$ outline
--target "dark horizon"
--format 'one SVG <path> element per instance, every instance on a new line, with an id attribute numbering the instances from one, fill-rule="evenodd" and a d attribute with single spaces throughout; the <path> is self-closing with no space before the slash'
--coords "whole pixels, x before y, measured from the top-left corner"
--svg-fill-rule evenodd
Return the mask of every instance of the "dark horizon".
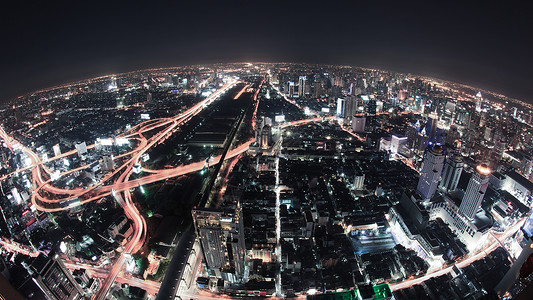
<path id="1" fill-rule="evenodd" d="M 32 5 L 15 3 L 2 21 L 6 46 L 2 48 L 3 67 L 0 76 L 4 84 L 0 94 L 0 103 L 34 91 L 99 76 L 152 68 L 230 62 L 285 62 L 344 65 L 373 68 L 432 77 L 496 92 L 533 104 L 529 86 L 533 79 L 533 58 L 533 41 L 529 39 L 531 23 L 524 8 L 517 5 L 490 6 L 467 3 L 446 4 L 409 3 L 365 3 L 277 2 L 259 3 L 242 1 L 203 3 L 158 2 L 147 5 L 129 2 L 80 4 L 65 1 L 48 5 L 41 3 Z"/>

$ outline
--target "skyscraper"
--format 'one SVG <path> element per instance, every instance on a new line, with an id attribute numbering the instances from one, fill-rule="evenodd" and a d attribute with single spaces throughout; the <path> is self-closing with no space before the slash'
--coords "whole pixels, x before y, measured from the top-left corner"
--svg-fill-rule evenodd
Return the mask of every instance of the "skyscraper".
<path id="1" fill-rule="evenodd" d="M 32 274 L 34 281 L 48 298 L 53 300 L 57 299 L 63 300 L 80 299 L 83 295 L 83 291 L 70 272 L 63 263 L 57 256 L 57 254 L 53 254 L 48 257 L 42 254 L 40 254 L 29 267 L 29 269 Z"/>
<path id="2" fill-rule="evenodd" d="M 440 145 L 434 144 L 430 150 L 426 151 L 424 157 L 423 166 L 417 187 L 417 191 L 422 197 L 425 200 L 432 198 L 438 186 L 444 163 L 445 156 L 442 149 Z"/>
<path id="3" fill-rule="evenodd" d="M 377 105 L 375 100 L 373 99 L 369 99 L 366 105 L 365 113 L 366 117 L 367 132 L 368 131 L 373 131 L 376 126 L 376 117 Z"/>
<path id="4" fill-rule="evenodd" d="M 244 256 L 245 252 L 244 235 L 244 228 L 241 209 L 239 205 L 233 210 L 197 209 L 192 211 L 195 228 L 200 239 L 207 266 L 217 277 L 221 277 L 231 282 L 239 281 L 242 277 L 244 273 Z"/>
<path id="5" fill-rule="evenodd" d="M 338 98 L 337 101 L 336 113 L 338 117 L 342 117 L 345 107 L 345 99 L 341 98 Z"/>
<path id="6" fill-rule="evenodd" d="M 262 128 L 261 133 L 261 148 L 264 149 L 268 149 L 272 143 L 271 141 L 272 137 L 272 129 L 270 125 L 266 125 Z"/>
<path id="7" fill-rule="evenodd" d="M 314 97 L 316 98 L 320 98 L 323 93 L 323 83 L 322 79 L 318 78 L 316 80 L 315 78 L 314 91 Z"/>
<path id="8" fill-rule="evenodd" d="M 357 104 L 358 100 L 356 96 L 347 96 L 344 100 L 344 108 L 342 112 L 342 117 L 349 122 L 355 114 L 357 110 Z"/>
<path id="9" fill-rule="evenodd" d="M 429 141 L 435 142 L 436 140 L 437 127 L 438 115 L 434 113 L 431 113 L 428 118 L 428 120 L 426 124 L 426 133 L 429 137 Z"/>
<path id="10" fill-rule="evenodd" d="M 476 94 L 476 111 L 479 112 L 481 111 L 482 107 L 482 95 L 480 91 Z"/>
<path id="11" fill-rule="evenodd" d="M 473 172 L 472 176 L 468 184 L 467 189 L 464 195 L 459 208 L 459 213 L 468 218 L 472 220 L 479 209 L 484 196 L 488 186 L 489 178 L 491 173 L 491 169 L 485 164 L 477 165 L 475 172 Z"/>
<path id="12" fill-rule="evenodd" d="M 288 87 L 287 91 L 288 89 L 287 95 L 288 93 L 289 97 L 293 97 L 295 90 L 294 92 L 295 87 L 294 87 L 295 85 L 293 81 L 289 81 L 288 83 Z"/>
<path id="13" fill-rule="evenodd" d="M 114 169 L 113 155 L 105 155 L 104 157 L 103 155 L 102 165 L 102 169 L 106 171 L 110 171 Z"/>
<path id="14" fill-rule="evenodd" d="M 360 115 L 358 116 L 353 116 L 352 121 L 352 130 L 357 133 L 364 133 L 365 131 L 365 127 L 366 119 L 364 116 Z"/>
<path id="15" fill-rule="evenodd" d="M 306 76 L 301 76 L 299 77 L 298 88 L 298 96 L 301 98 L 305 96 L 306 88 L 307 79 Z"/>
<path id="16" fill-rule="evenodd" d="M 442 179 L 440 183 L 440 187 L 446 191 L 450 191 L 455 190 L 459 181 L 460 176 L 462 172 L 463 166 L 462 158 L 458 155 L 454 155 L 446 159 L 442 176 Z"/>

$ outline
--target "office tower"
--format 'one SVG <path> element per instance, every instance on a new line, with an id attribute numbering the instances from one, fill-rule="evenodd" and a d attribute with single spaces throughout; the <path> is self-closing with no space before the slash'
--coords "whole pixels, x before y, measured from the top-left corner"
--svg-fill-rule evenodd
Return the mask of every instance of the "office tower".
<path id="1" fill-rule="evenodd" d="M 272 130 L 270 125 L 266 125 L 262 128 L 261 135 L 261 148 L 263 149 L 267 149 L 270 147 L 272 138 Z"/>
<path id="2" fill-rule="evenodd" d="M 446 145 L 453 145 L 456 140 L 459 140 L 460 136 L 458 129 L 456 125 L 451 125 L 446 135 L 446 139 L 445 141 Z"/>
<path id="3" fill-rule="evenodd" d="M 72 275 L 69 270 L 67 270 L 62 261 L 59 259 L 57 254 L 53 254 L 47 257 L 41 253 L 32 263 L 29 267 L 29 270 L 32 274 L 34 281 L 37 285 L 48 298 L 54 300 L 65 300 L 80 299 L 83 295 L 83 291 Z"/>
<path id="4" fill-rule="evenodd" d="M 315 81 L 315 85 L 314 86 L 315 88 L 314 93 L 314 97 L 316 98 L 320 98 L 323 93 L 323 81 L 319 78 L 318 77 Z"/>
<path id="5" fill-rule="evenodd" d="M 476 111 L 479 112 L 480 112 L 482 108 L 481 103 L 482 105 L 482 96 L 481 92 L 478 92 L 476 95 Z"/>
<path id="6" fill-rule="evenodd" d="M 367 118 L 362 115 L 358 115 L 360 116 L 353 116 L 352 121 L 352 130 L 357 133 L 364 133 L 365 131 L 365 127 L 366 119 Z"/>
<path id="7" fill-rule="evenodd" d="M 377 108 L 376 101 L 373 99 L 369 99 L 366 105 L 365 113 L 366 117 L 367 129 L 369 131 L 373 131 L 376 126 L 376 112 Z"/>
<path id="8" fill-rule="evenodd" d="M 506 148 L 506 142 L 505 142 L 501 140 L 496 140 L 494 148 L 494 152 L 495 158 L 499 160 L 501 159 Z"/>
<path id="9" fill-rule="evenodd" d="M 344 107 L 342 113 L 342 117 L 347 121 L 351 120 L 354 115 L 355 115 L 357 111 L 358 99 L 356 96 L 347 96 L 344 100 Z"/>
<path id="10" fill-rule="evenodd" d="M 432 198 L 438 186 L 440 179 L 441 173 L 443 168 L 445 156 L 443 150 L 440 145 L 435 144 L 425 153 L 423 162 L 423 166 L 417 186 L 417 190 L 424 200 Z"/>
<path id="11" fill-rule="evenodd" d="M 399 137 L 395 135 L 392 135 L 391 140 L 391 145 L 390 147 L 391 153 L 396 154 L 398 153 L 401 148 L 407 144 L 408 137 Z"/>
<path id="12" fill-rule="evenodd" d="M 77 150 L 79 156 L 81 156 L 87 153 L 87 147 L 85 142 L 81 142 L 83 143 L 76 144 L 75 147 Z"/>
<path id="13" fill-rule="evenodd" d="M 106 171 L 110 171 L 114 169 L 113 155 L 105 155 L 107 156 L 103 156 L 102 167 L 102 169 Z"/>
<path id="14" fill-rule="evenodd" d="M 215 275 L 231 282 L 236 282 L 243 278 L 244 270 L 244 258 L 245 254 L 244 233 L 244 228 L 241 209 L 238 204 L 235 210 L 196 209 L 192 211 L 195 228 L 198 236 L 199 236 L 207 266 Z"/>
<path id="15" fill-rule="evenodd" d="M 488 186 L 489 178 L 491 173 L 491 169 L 487 165 L 483 164 L 477 166 L 468 184 L 467 189 L 464 195 L 459 208 L 459 213 L 468 218 L 472 220 L 479 209 L 487 188 Z"/>
<path id="16" fill-rule="evenodd" d="M 305 96 L 306 86 L 307 79 L 306 76 L 301 76 L 299 77 L 298 88 L 298 96 L 301 98 Z"/>
<path id="17" fill-rule="evenodd" d="M 364 184 L 365 176 L 361 171 L 357 171 L 354 177 L 354 185 L 353 183 L 354 190 L 363 190 L 364 188 Z"/>
<path id="18" fill-rule="evenodd" d="M 290 81 L 288 83 L 288 90 L 287 95 L 288 93 L 289 97 L 293 97 L 295 92 L 295 86 L 294 82 Z"/>
<path id="19" fill-rule="evenodd" d="M 53 146 L 53 148 L 54 156 L 58 156 L 61 155 L 61 151 L 60 146 L 61 145 L 57 144 Z"/>
<path id="20" fill-rule="evenodd" d="M 462 158 L 458 155 L 454 155 L 446 159 L 442 175 L 442 179 L 440 183 L 440 187 L 446 191 L 450 191 L 455 190 L 459 181 L 460 176 L 462 172 L 463 166 Z"/>
<path id="21" fill-rule="evenodd" d="M 530 175 L 533 167 L 533 159 L 529 156 L 524 155 L 524 156 L 520 162 L 520 171 L 527 179 Z"/>
<path id="22" fill-rule="evenodd" d="M 428 118 L 428 120 L 426 124 L 426 134 L 428 135 L 429 139 L 429 141 L 434 142 L 435 142 L 436 139 L 437 127 L 438 116 L 436 114 L 432 113 L 431 113 Z"/>
<path id="23" fill-rule="evenodd" d="M 339 98 L 337 100 L 336 114 L 338 117 L 342 117 L 343 115 L 345 104 L 345 99 Z"/>

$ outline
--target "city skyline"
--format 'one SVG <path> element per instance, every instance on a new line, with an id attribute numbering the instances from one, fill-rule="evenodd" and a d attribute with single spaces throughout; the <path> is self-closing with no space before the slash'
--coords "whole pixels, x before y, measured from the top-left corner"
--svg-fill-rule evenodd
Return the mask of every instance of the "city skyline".
<path id="1" fill-rule="evenodd" d="M 102 1 L 80 2 L 61 0 L 52 2 L 12 2 L 3 6 L 0 62 L 0 234 L 0 298 L 39 300 L 93 300 L 234 299 L 250 298 L 318 300 L 509 299 L 529 298 L 533 290 L 533 98 L 530 87 L 533 77 L 533 20 L 525 3 L 394 1 L 151 1 Z"/>
<path id="2" fill-rule="evenodd" d="M 137 3 L 95 3 L 87 4 L 62 2 L 43 4 L 12 3 L 3 22 L 5 45 L 2 49 L 3 66 L 0 77 L 4 83 L 11 78 L 11 84 L 5 86 L 0 95 L 2 102 L 42 88 L 101 75 L 133 71 L 139 69 L 208 63 L 250 61 L 325 63 L 359 66 L 430 76 L 472 85 L 477 88 L 490 90 L 532 103 L 529 93 L 532 42 L 528 37 L 532 22 L 521 5 L 477 5 L 473 3 L 367 3 L 363 4 L 303 2 L 272 2 L 267 5 L 251 2 L 179 3 L 162 2 L 145 5 Z M 239 23 L 247 24 L 239 29 Z M 216 44 L 216 51 L 210 50 Z"/>
<path id="3" fill-rule="evenodd" d="M 103 299 L 144 296 L 150 299 L 236 297 L 247 295 L 316 299 L 336 295 L 358 299 L 427 298 L 443 292 L 451 297 L 494 297 L 520 294 L 531 275 L 520 268 L 531 254 L 533 186 L 533 106 L 471 86 L 416 75 L 348 66 L 287 63 L 222 63 L 171 68 L 143 70 L 88 79 L 31 93 L 1 109 L 0 179 L 2 215 L 0 221 L 2 273 L 20 293 L 60 298 L 68 290 L 69 297 Z M 50 279 L 60 275 L 63 285 L 54 287 Z M 516 281 L 519 273 L 528 278 Z"/>

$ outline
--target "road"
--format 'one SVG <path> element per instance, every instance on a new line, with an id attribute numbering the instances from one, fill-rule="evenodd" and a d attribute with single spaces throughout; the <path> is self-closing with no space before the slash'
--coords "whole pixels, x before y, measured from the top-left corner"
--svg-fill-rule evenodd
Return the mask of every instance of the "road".
<path id="1" fill-rule="evenodd" d="M 149 280 L 146 280 L 128 275 L 121 272 L 116 278 L 116 282 L 121 283 L 126 283 L 132 286 L 144 289 L 151 295 L 156 295 L 159 290 L 161 283 Z M 64 263 L 67 268 L 71 270 L 81 269 L 85 269 L 90 277 L 95 278 L 103 279 L 107 278 L 109 274 L 109 270 L 105 268 L 90 265 L 86 264 L 82 264 L 71 262 L 66 261 Z"/>

